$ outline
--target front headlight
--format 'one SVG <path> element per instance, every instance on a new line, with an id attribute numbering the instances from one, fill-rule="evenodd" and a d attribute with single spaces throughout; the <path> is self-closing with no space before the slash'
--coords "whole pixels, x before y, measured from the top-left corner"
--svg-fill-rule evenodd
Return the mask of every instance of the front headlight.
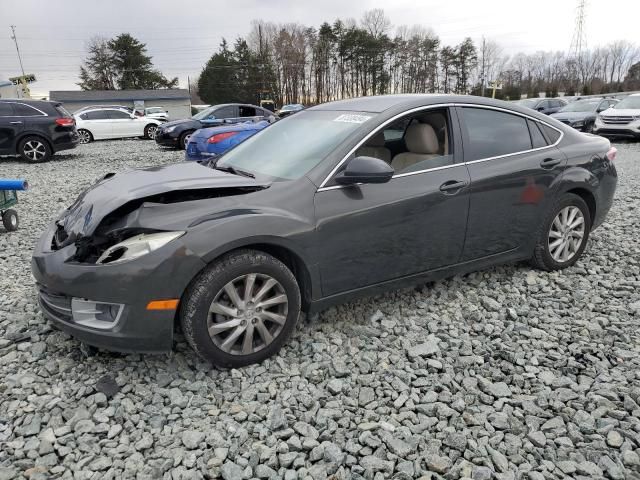
<path id="1" fill-rule="evenodd" d="M 110 247 L 100 256 L 96 262 L 98 264 L 118 264 L 133 260 L 149 253 L 184 235 L 183 231 L 165 232 L 146 234 L 139 234 Z"/>
<path id="2" fill-rule="evenodd" d="M 169 127 L 163 128 L 163 132 L 167 133 L 171 133 L 173 131 L 178 127 L 174 125 Z"/>
<path id="3" fill-rule="evenodd" d="M 572 126 L 575 127 L 582 127 L 584 125 L 584 121 L 583 120 L 579 120 L 572 123 Z"/>

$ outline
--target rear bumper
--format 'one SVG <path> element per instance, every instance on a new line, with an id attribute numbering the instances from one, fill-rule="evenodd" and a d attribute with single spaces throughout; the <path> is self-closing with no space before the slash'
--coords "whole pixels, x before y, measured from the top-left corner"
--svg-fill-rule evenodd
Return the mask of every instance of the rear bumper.
<path id="1" fill-rule="evenodd" d="M 53 140 L 53 153 L 57 152 L 71 149 L 76 148 L 80 142 L 80 138 L 76 130 L 67 134 L 61 135 Z"/>
<path id="2" fill-rule="evenodd" d="M 178 240 L 134 261 L 116 265 L 79 264 L 67 261 L 75 254 L 75 245 L 70 245 L 56 251 L 50 250 L 54 229 L 52 224 L 41 238 L 34 251 L 31 264 L 32 272 L 37 284 L 40 307 L 46 318 L 67 333 L 88 344 L 104 349 L 125 352 L 163 352 L 171 349 L 176 310 L 146 310 L 149 301 L 180 298 L 189 282 L 205 265 L 203 261 L 189 250 Z M 108 322 L 99 328 L 78 323 L 72 311 L 72 300 L 78 299 L 121 306 L 121 310 L 112 324 Z"/>

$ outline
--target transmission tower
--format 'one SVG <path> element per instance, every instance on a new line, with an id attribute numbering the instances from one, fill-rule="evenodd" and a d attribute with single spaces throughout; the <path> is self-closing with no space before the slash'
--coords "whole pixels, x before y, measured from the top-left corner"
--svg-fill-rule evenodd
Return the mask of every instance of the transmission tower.
<path id="1" fill-rule="evenodd" d="M 577 60 L 581 58 L 582 54 L 587 48 L 587 42 L 585 26 L 587 0 L 578 0 L 578 5 L 576 9 L 575 27 L 569 52 L 570 57 Z"/>

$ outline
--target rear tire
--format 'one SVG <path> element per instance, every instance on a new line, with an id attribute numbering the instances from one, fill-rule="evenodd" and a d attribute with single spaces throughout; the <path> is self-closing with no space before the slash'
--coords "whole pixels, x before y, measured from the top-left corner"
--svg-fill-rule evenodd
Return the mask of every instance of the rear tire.
<path id="1" fill-rule="evenodd" d="M 50 160 L 52 155 L 52 151 L 47 141 L 40 137 L 36 136 L 27 136 L 19 142 L 18 149 L 18 153 L 23 160 L 32 163 L 41 163 Z"/>
<path id="2" fill-rule="evenodd" d="M 282 262 L 263 252 L 252 250 L 239 250 L 226 255 L 210 265 L 194 279 L 181 299 L 180 318 L 183 332 L 190 345 L 200 356 L 218 366 L 228 368 L 236 368 L 259 362 L 277 353 L 292 333 L 299 318 L 301 305 L 300 290 L 294 275 Z"/>
<path id="3" fill-rule="evenodd" d="M 193 133 L 193 131 L 189 131 L 182 133 L 179 138 L 179 143 L 178 148 L 186 150 L 188 142 L 190 137 Z"/>
<path id="4" fill-rule="evenodd" d="M 85 129 L 78 129 L 78 134 L 80 138 L 80 143 L 82 144 L 86 144 L 90 143 L 94 140 L 93 136 L 90 131 L 89 131 Z"/>
<path id="5" fill-rule="evenodd" d="M 2 218 L 3 225 L 6 231 L 8 232 L 17 231 L 19 224 L 19 219 L 18 215 L 16 211 L 12 209 L 9 209 L 4 211 Z"/>
<path id="6" fill-rule="evenodd" d="M 154 124 L 150 124 L 146 126 L 145 125 L 144 134 L 144 138 L 149 139 L 155 139 L 156 134 L 158 126 Z"/>
<path id="7" fill-rule="evenodd" d="M 586 247 L 592 223 L 589 209 L 586 203 L 580 196 L 568 193 L 559 199 L 550 211 L 541 229 L 531 262 L 534 267 L 548 271 L 560 270 L 574 265 L 582 255 Z"/>

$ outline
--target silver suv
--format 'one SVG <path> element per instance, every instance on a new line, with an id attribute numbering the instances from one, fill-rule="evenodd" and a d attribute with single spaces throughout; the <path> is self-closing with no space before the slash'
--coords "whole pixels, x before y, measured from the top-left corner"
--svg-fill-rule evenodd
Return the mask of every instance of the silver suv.
<path id="1" fill-rule="evenodd" d="M 623 137 L 640 139 L 640 94 L 636 93 L 627 96 L 614 106 L 600 113 L 596 119 L 594 127 L 593 133 L 608 137 Z"/>

